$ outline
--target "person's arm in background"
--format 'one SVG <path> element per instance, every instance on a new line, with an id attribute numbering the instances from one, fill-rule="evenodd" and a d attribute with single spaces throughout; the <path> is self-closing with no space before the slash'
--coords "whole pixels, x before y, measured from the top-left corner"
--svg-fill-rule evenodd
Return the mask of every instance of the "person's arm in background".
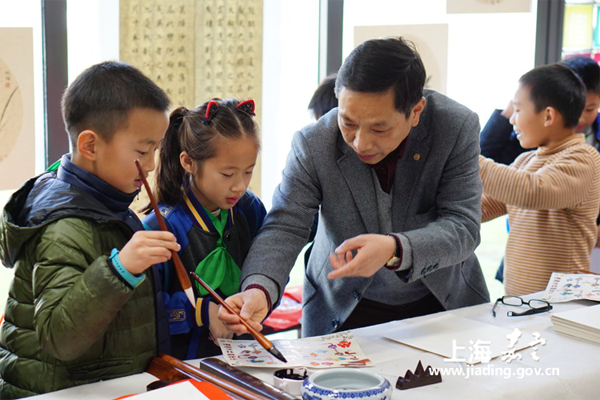
<path id="1" fill-rule="evenodd" d="M 551 163 L 548 163 L 534 172 L 529 172 L 493 162 L 493 161 L 480 156 L 481 177 L 485 194 L 505 204 L 525 209 L 538 210 L 561 209 L 574 207 L 587 197 L 593 187 L 596 174 L 594 161 L 586 150 L 574 150 L 565 156 Z M 528 159 L 529 155 L 523 155 L 515 164 L 520 164 Z"/>
<path id="2" fill-rule="evenodd" d="M 503 215 L 507 213 L 506 205 L 503 203 L 488 196 L 484 193 L 482 196 L 482 223 L 487 222 Z"/>
<path id="3" fill-rule="evenodd" d="M 490 158 L 499 163 L 510 165 L 518 155 L 526 150 L 521 147 L 519 142 L 513 134 L 513 127 L 509 120 L 512 114 L 513 110 L 511 101 L 504 110 L 495 109 L 480 134 L 480 140 L 481 154 L 486 157 Z"/>

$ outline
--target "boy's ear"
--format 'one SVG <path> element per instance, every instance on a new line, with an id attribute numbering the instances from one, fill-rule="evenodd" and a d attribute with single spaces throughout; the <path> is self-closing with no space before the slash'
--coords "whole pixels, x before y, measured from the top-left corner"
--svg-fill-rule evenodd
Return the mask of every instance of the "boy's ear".
<path id="1" fill-rule="evenodd" d="M 185 171 L 191 174 L 194 174 L 194 169 L 193 160 L 189 155 L 187 152 L 184 151 L 180 153 L 180 161 L 181 165 Z"/>
<path id="2" fill-rule="evenodd" d="M 78 135 L 77 144 L 77 151 L 86 159 L 91 161 L 95 161 L 97 156 L 97 149 L 99 137 L 96 133 L 90 130 L 84 130 Z"/>
<path id="3" fill-rule="evenodd" d="M 548 127 L 556 123 L 557 121 L 558 114 L 555 108 L 549 106 L 544 109 L 544 127 Z"/>

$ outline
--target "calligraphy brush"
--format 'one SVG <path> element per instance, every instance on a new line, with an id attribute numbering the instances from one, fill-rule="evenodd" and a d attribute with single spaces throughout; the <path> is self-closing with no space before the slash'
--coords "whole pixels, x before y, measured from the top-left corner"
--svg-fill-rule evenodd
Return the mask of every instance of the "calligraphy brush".
<path id="1" fill-rule="evenodd" d="M 270 340 L 269 340 L 261 333 L 255 329 L 244 319 L 236 312 L 207 284 L 195 273 L 193 271 L 189 273 L 191 274 L 196 281 L 202 285 L 216 300 L 232 314 L 237 315 L 239 318 L 241 323 L 247 328 L 249 332 L 259 343 L 263 347 L 276 358 L 285 363 L 287 363 L 287 361 L 277 348 L 273 344 Z"/>
<path id="2" fill-rule="evenodd" d="M 191 282 L 179 257 L 177 252 L 172 250 L 172 259 L 174 264 L 178 279 L 183 289 L 193 308 L 195 308 L 195 299 L 192 287 Z M 158 222 L 162 231 L 169 232 L 167 228 L 162 215 L 159 210 L 157 204 L 150 187 L 146 179 L 139 160 L 135 159 L 135 163 L 139 172 L 142 181 L 145 187 L 154 211 Z"/>

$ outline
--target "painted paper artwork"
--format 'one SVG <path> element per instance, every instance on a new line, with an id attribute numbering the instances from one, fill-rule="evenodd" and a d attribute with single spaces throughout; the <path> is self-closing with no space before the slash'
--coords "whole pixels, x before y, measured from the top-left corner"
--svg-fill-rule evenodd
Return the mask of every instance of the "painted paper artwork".
<path id="1" fill-rule="evenodd" d="M 274 340 L 273 343 L 289 362 L 285 363 L 278 360 L 263 348 L 256 340 L 241 340 L 219 339 L 219 344 L 222 350 L 225 361 L 234 366 L 259 367 L 294 367 L 299 366 L 315 368 L 364 367 L 373 365 L 371 361 L 365 356 L 356 340 L 351 332 L 342 332 L 329 335 L 291 340 Z"/>
<path id="2" fill-rule="evenodd" d="M 593 23 L 593 4 L 566 4 L 564 13 L 563 42 L 562 44 L 563 50 L 571 50 L 588 49 L 592 47 L 593 33 L 592 29 Z"/>
<path id="3" fill-rule="evenodd" d="M 33 28 L 0 28 L 0 190 L 14 190 L 35 173 L 35 138 L 34 113 L 33 32 Z"/>
<path id="4" fill-rule="evenodd" d="M 543 299 L 551 303 L 567 302 L 574 300 L 589 300 L 600 301 L 600 275 L 592 274 L 571 274 L 559 273 L 553 272 L 543 297 Z"/>

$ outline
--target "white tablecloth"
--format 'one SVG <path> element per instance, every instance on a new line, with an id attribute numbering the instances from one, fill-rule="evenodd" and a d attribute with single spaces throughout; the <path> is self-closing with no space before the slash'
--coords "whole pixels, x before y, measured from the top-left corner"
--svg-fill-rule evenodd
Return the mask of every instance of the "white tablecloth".
<path id="1" fill-rule="evenodd" d="M 540 361 L 534 361 L 527 350 L 522 352 L 523 358 L 509 363 L 497 358 L 488 363 L 469 367 L 462 363 L 445 363 L 442 357 L 389 340 L 385 337 L 395 330 L 401 329 L 407 321 L 397 321 L 355 330 L 353 332 L 365 354 L 372 360 L 375 366 L 371 370 L 387 378 L 394 387 L 398 376 L 404 376 L 407 369 L 414 370 L 419 360 L 426 366 L 441 368 L 470 369 L 471 376 L 467 378 L 463 375 L 444 375 L 442 383 L 402 391 L 394 389 L 392 400 L 416 399 L 541 399 L 545 400 L 586 399 L 600 399 L 600 345 L 558 333 L 553 330 L 550 318 L 550 314 L 598 304 L 590 301 L 574 301 L 574 302 L 555 304 L 552 312 L 522 317 L 506 317 L 506 306 L 499 305 L 496 319 L 491 314 L 492 304 L 485 304 L 446 312 L 454 315 L 498 326 L 506 330 L 507 334 L 518 328 L 532 340 L 531 333 L 538 332 L 547 340 L 546 345 L 538 346 L 537 355 Z M 144 373 L 131 376 L 77 387 L 34 397 L 36 399 L 88 399 L 109 400 L 123 395 L 144 392 L 147 384 L 155 380 L 154 376 Z M 246 371 L 272 384 L 272 369 L 256 368 L 241 368 Z M 473 369 L 481 369 L 481 375 L 474 375 Z M 193 360 L 191 364 L 198 366 L 199 360 Z M 426 320 L 433 316 L 418 317 Z M 539 294 L 528 297 L 539 298 Z"/>

